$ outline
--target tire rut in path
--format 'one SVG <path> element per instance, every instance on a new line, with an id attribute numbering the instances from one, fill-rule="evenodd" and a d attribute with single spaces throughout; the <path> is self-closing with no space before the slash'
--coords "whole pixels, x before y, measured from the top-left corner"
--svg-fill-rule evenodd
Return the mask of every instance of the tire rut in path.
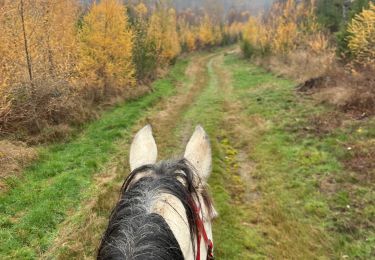
<path id="1" fill-rule="evenodd" d="M 179 94 L 174 97 L 167 100 L 158 107 L 158 112 L 148 117 L 147 120 L 153 127 L 154 133 L 159 150 L 159 156 L 162 158 L 176 152 L 176 150 L 180 149 L 180 143 L 176 141 L 174 134 L 174 129 L 178 126 L 181 121 L 181 118 L 184 112 L 193 104 L 195 99 L 199 96 L 202 91 L 207 85 L 209 80 L 209 76 L 207 70 L 207 64 L 218 54 L 211 54 L 207 55 L 195 57 L 190 63 L 186 71 L 186 75 L 190 80 L 186 89 L 183 88 L 179 89 Z"/>
<path id="2" fill-rule="evenodd" d="M 254 136 L 250 127 L 247 122 L 249 121 L 243 113 L 244 109 L 240 101 L 234 96 L 234 92 L 231 80 L 232 76 L 228 70 L 224 68 L 224 63 L 223 56 L 221 56 L 213 67 L 215 74 L 220 76 L 219 85 L 220 90 L 224 92 L 224 111 L 222 123 L 222 130 L 229 140 L 230 144 L 236 151 L 236 155 L 234 159 L 237 166 L 236 168 L 237 174 L 241 177 L 243 186 L 244 186 L 243 192 L 240 196 L 245 204 L 258 199 L 260 195 L 257 189 L 256 182 L 252 176 L 254 170 L 256 165 L 250 158 L 251 150 L 251 146 Z M 235 50 L 231 53 L 238 51 L 239 50 Z"/>

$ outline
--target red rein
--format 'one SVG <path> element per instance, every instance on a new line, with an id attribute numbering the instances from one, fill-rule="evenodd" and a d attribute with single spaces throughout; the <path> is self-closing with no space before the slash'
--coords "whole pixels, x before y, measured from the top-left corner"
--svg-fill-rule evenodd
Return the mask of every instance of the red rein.
<path id="1" fill-rule="evenodd" d="M 200 210 L 197 206 L 195 202 L 192 203 L 192 204 L 195 211 L 197 222 L 197 253 L 196 260 L 201 260 L 201 256 L 200 258 L 201 252 L 200 253 L 201 246 L 201 242 L 202 236 L 207 247 L 207 260 L 214 260 L 213 247 L 213 242 L 208 238 L 207 233 L 204 226 L 203 218 L 200 217 Z"/>

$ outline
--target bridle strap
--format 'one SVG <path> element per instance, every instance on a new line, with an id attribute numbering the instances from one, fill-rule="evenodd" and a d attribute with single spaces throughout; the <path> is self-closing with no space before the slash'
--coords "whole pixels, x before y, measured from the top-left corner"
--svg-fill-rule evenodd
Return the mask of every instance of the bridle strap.
<path id="1" fill-rule="evenodd" d="M 201 260 L 200 254 L 201 256 L 200 248 L 202 236 L 207 247 L 207 260 L 212 260 L 214 259 L 213 248 L 213 244 L 212 240 L 209 239 L 206 231 L 204 225 L 203 218 L 200 217 L 200 210 L 197 206 L 195 202 L 193 202 L 193 206 L 197 217 L 197 253 L 196 260 Z"/>

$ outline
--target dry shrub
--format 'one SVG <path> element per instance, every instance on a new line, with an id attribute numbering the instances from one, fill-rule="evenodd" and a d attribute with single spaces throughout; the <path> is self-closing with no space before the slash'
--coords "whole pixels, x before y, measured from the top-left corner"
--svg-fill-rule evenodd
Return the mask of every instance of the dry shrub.
<path id="1" fill-rule="evenodd" d="M 316 79 L 306 81 L 306 82 L 300 85 L 299 89 L 306 90 L 305 92 L 313 95 L 317 99 L 323 102 L 331 104 L 337 107 L 344 112 L 352 114 L 354 117 L 360 119 L 369 116 L 375 115 L 375 72 L 372 68 L 368 68 L 348 69 L 338 65 L 337 67 L 333 68 L 321 77 Z"/>
<path id="2" fill-rule="evenodd" d="M 308 49 L 298 49 L 283 56 L 279 56 L 275 55 L 261 58 L 255 58 L 255 63 L 278 75 L 283 76 L 294 79 L 298 82 L 304 82 L 312 78 L 316 78 L 325 74 L 335 66 L 335 54 L 333 50 L 328 50 L 323 52 L 317 53 L 312 51 Z"/>
<path id="3" fill-rule="evenodd" d="M 28 93 L 26 86 L 20 86 L 17 88 L 13 88 L 4 93 L 5 98 L 2 100 L 3 104 L 0 109 L 0 136 L 12 136 L 17 139 L 25 141 L 28 140 L 27 136 L 32 136 L 39 135 L 48 129 L 54 126 L 59 126 L 67 124 L 79 124 L 89 119 L 92 115 L 90 108 L 90 103 L 77 93 L 75 89 L 66 82 L 54 82 L 42 81 L 34 89 L 32 93 Z M 59 136 L 64 135 L 62 127 L 58 127 Z M 66 126 L 64 130 L 69 130 Z"/>
<path id="4" fill-rule="evenodd" d="M 348 88 L 352 89 L 352 94 L 345 104 L 341 107 L 347 112 L 353 112 L 357 114 L 362 117 L 375 114 L 375 70 L 371 69 L 363 69 L 359 72 L 342 78 L 340 76 L 339 80 Z"/>
<path id="5" fill-rule="evenodd" d="M 19 174 L 21 170 L 37 157 L 37 152 L 32 148 L 27 147 L 24 143 L 18 142 L 0 141 L 0 190 L 6 188 L 5 181 L 7 177 Z"/>

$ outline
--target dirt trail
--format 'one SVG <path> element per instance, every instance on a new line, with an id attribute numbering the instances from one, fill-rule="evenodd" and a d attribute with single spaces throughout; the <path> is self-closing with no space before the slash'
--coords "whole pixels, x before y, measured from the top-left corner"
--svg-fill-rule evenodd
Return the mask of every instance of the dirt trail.
<path id="1" fill-rule="evenodd" d="M 255 163 L 248 157 L 251 153 L 251 145 L 253 142 L 254 133 L 253 135 L 251 127 L 249 123 L 248 117 L 243 114 L 243 106 L 233 95 L 232 76 L 229 71 L 225 70 L 223 67 L 223 56 L 219 56 L 214 66 L 215 73 L 220 77 L 219 86 L 220 90 L 224 93 L 224 113 L 223 117 L 225 119 L 222 125 L 226 135 L 235 150 L 235 156 L 233 159 L 236 165 L 235 170 L 237 174 L 241 177 L 243 188 L 241 196 L 243 201 L 247 204 L 251 201 L 256 200 L 259 196 L 256 186 L 256 183 L 252 176 L 252 173 L 255 167 Z M 238 54 L 239 49 L 232 50 L 230 54 Z"/>
<path id="2" fill-rule="evenodd" d="M 178 95 L 171 99 L 166 100 L 155 109 L 157 112 L 149 116 L 147 120 L 153 127 L 156 140 L 159 146 L 159 158 L 163 158 L 165 156 L 170 155 L 170 151 L 175 151 L 180 148 L 180 144 L 175 142 L 176 141 L 173 137 L 173 131 L 177 126 L 183 113 L 194 101 L 201 92 L 203 88 L 207 86 L 208 77 L 207 70 L 207 63 L 218 54 L 208 54 L 210 55 L 199 56 L 195 56 L 189 65 L 186 71 L 186 75 L 190 81 L 184 86 L 180 86 L 178 90 Z"/>
<path id="3" fill-rule="evenodd" d="M 224 136 L 230 141 L 231 150 L 235 151 L 235 156 L 231 162 L 222 159 L 227 166 L 225 175 L 232 175 L 224 185 L 232 195 L 230 200 L 232 204 L 241 205 L 246 200 L 257 198 L 254 182 L 250 176 L 253 165 L 247 156 L 249 150 L 247 146 L 243 144 L 240 131 L 241 118 L 237 117 L 238 108 L 231 100 L 231 76 L 223 67 L 223 57 L 227 50 L 223 50 L 212 54 L 194 55 L 186 71 L 187 82 L 177 86 L 177 94 L 172 97 L 161 102 L 133 127 L 134 131 L 147 123 L 152 124 L 159 151 L 159 159 L 163 159 L 180 154 L 184 144 L 188 139 L 194 126 L 199 123 L 205 125 L 211 137 L 214 149 L 214 155 L 224 149 L 216 141 Z M 82 203 L 81 210 L 77 212 L 60 226 L 59 233 L 53 245 L 43 257 L 48 258 L 57 255 L 59 259 L 76 258 L 90 258 L 94 256 L 100 235 L 106 224 L 108 215 L 116 200 L 123 178 L 128 171 L 127 160 L 128 156 L 129 140 L 124 141 L 119 144 L 125 150 L 120 153 L 106 169 L 96 177 L 96 182 L 90 199 Z M 247 227 L 246 220 L 240 219 L 238 228 Z M 232 259 L 236 258 L 231 252 L 223 253 L 223 258 L 227 255 Z M 222 174 L 214 171 L 213 175 Z M 232 226 L 229 222 L 225 225 Z M 238 256 L 243 255 L 240 251 Z M 215 150 L 218 145 L 219 150 Z"/>
<path id="4" fill-rule="evenodd" d="M 127 163 L 129 144 L 129 140 L 124 140 L 118 144 L 124 151 L 119 153 L 113 161 L 104 171 L 97 175 L 95 187 L 91 193 L 93 197 L 82 203 L 81 210 L 60 225 L 59 232 L 55 241 L 48 251 L 42 258 L 48 259 L 53 256 L 57 256 L 60 259 L 74 258 L 79 259 L 94 257 L 96 248 L 102 231 L 106 224 L 110 210 L 115 204 L 119 189 L 129 169 Z M 158 104 L 142 119 L 133 127 L 134 131 L 148 123 L 152 125 L 155 138 L 158 145 L 159 155 L 159 159 L 171 154 L 175 154 L 177 149 L 181 149 L 181 143 L 175 141 L 177 138 L 174 132 L 175 128 L 179 125 L 183 114 L 194 102 L 197 97 L 206 86 L 209 78 L 207 72 L 207 65 L 212 58 L 221 54 L 219 53 L 198 55 L 193 56 L 186 71 L 186 75 L 189 80 L 185 83 L 176 85 L 177 94 L 170 98 L 165 100 Z"/>

